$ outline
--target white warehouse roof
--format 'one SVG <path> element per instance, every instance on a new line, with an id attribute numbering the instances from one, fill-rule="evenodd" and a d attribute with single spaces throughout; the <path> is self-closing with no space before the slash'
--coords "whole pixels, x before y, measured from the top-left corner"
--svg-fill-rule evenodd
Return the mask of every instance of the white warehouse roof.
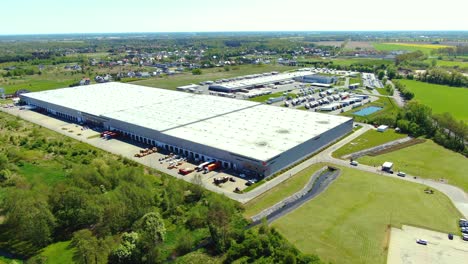
<path id="1" fill-rule="evenodd" d="M 198 95 L 121 83 L 108 83 L 68 88 L 23 94 L 23 98 L 30 98 L 73 109 L 80 112 L 101 116 L 152 129 L 167 135 L 183 139 L 263 161 L 270 159 L 341 124 L 350 120 L 351 118 L 272 106 L 268 106 L 253 102 L 206 95 Z"/>

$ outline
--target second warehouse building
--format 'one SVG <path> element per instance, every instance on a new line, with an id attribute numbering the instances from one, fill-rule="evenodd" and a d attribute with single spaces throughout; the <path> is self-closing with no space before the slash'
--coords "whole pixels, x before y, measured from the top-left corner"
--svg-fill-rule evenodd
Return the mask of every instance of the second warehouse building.
<path id="1" fill-rule="evenodd" d="M 100 84 L 30 93 L 21 95 L 22 101 L 42 111 L 76 122 L 117 131 L 134 140 L 158 147 L 202 161 L 211 160 L 221 161 L 223 167 L 255 174 L 266 177 L 303 159 L 351 131 L 353 122 L 351 118 L 271 106 L 248 101 L 231 99 L 206 95 L 197 95 L 122 83 L 105 83 Z"/>

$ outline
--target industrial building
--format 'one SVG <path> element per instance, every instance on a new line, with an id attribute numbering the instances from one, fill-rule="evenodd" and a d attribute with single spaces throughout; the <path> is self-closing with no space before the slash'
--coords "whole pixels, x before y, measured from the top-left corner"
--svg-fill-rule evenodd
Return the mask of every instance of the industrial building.
<path id="1" fill-rule="evenodd" d="M 208 89 L 211 91 L 227 93 L 232 93 L 241 91 L 243 89 L 250 89 L 260 87 L 269 84 L 280 84 L 286 81 L 291 81 L 295 78 L 310 74 L 310 72 L 296 71 L 297 72 L 283 73 L 279 74 L 275 72 L 245 76 L 236 78 L 235 80 L 229 81 L 225 80 L 225 82 L 211 84 Z"/>
<path id="2" fill-rule="evenodd" d="M 310 83 L 328 84 L 332 84 L 334 83 L 339 79 L 335 76 L 328 76 L 316 74 L 311 74 L 313 75 L 308 74 L 310 75 L 305 75 L 296 77 L 293 79 L 299 82 Z"/>
<path id="3" fill-rule="evenodd" d="M 107 83 L 22 94 L 20 99 L 40 112 L 44 112 L 79 123 L 85 123 L 91 126 L 119 132 L 130 139 L 203 161 L 212 160 L 221 161 L 223 168 L 230 168 L 242 172 L 268 176 L 308 156 L 351 131 L 353 122 L 350 118 L 271 106 L 248 101 L 158 89 L 129 84 L 111 82 Z"/>

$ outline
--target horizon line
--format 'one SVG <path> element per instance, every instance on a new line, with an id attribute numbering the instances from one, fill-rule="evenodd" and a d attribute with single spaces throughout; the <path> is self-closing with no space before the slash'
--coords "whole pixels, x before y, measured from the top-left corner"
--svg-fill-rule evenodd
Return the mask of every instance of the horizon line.
<path id="1" fill-rule="evenodd" d="M 200 34 L 209 33 L 333 33 L 337 32 L 342 33 L 362 33 L 371 32 L 369 33 L 377 32 L 381 33 L 388 32 L 424 32 L 429 33 L 450 32 L 452 33 L 457 32 L 464 33 L 468 33 L 468 30 L 457 29 L 451 30 L 434 30 L 418 29 L 410 30 L 412 29 L 404 30 L 397 29 L 393 30 L 259 30 L 251 31 L 247 30 L 231 31 L 168 31 L 144 31 L 140 32 L 136 31 L 132 32 L 68 32 L 40 33 L 0 33 L 0 36 L 33 36 L 56 35 L 85 35 L 108 34 L 193 34 L 202 33 Z"/>

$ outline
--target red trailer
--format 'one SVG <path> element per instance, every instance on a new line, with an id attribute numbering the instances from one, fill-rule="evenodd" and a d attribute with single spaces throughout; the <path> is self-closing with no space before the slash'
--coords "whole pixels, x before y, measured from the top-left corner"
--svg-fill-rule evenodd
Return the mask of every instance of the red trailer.
<path id="1" fill-rule="evenodd" d="M 180 170 L 179 168 L 179 172 L 181 175 L 185 175 L 189 174 L 195 170 L 192 168 L 181 168 Z"/>

